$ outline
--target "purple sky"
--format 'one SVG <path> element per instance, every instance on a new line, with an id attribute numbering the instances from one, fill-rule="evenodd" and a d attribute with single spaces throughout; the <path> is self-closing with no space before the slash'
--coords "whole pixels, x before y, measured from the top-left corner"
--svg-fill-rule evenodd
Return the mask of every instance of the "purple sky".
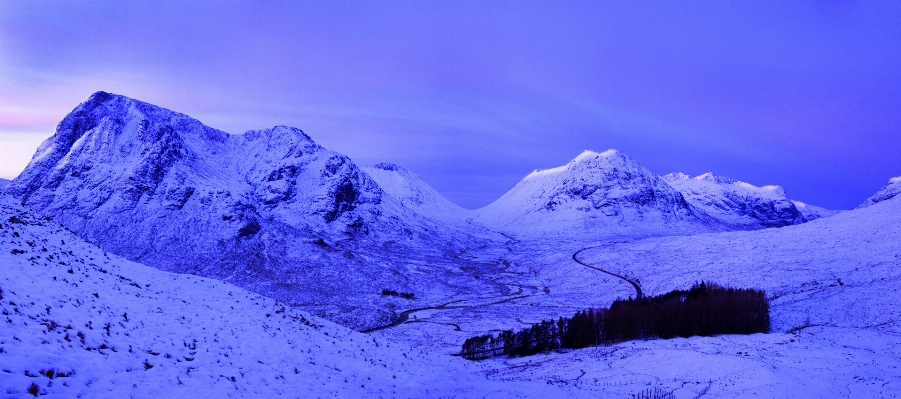
<path id="1" fill-rule="evenodd" d="M 125 95 L 193 116 L 208 125 L 235 133 L 282 124 L 300 127 L 323 146 L 350 156 L 361 166 L 387 160 L 412 169 L 451 200 L 469 209 L 489 204 L 533 169 L 562 165 L 583 150 L 617 148 L 658 174 L 681 171 L 694 175 L 710 171 L 758 185 L 781 184 L 791 198 L 826 207 L 846 209 L 856 206 L 901 171 L 901 2 L 812 1 L 808 2 L 421 2 L 112 2 L 20 2 L 0 1 L 0 177 L 13 178 L 65 114 L 98 89 Z"/>

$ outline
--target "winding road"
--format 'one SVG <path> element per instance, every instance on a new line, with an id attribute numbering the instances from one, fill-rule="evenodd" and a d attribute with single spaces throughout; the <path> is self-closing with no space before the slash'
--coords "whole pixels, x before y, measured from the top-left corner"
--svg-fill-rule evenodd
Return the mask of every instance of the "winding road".
<path id="1" fill-rule="evenodd" d="M 627 282 L 632 285 L 636 292 L 636 299 L 640 299 L 643 298 L 643 293 L 640 285 L 636 282 L 618 274 L 616 274 L 601 268 L 587 264 L 578 259 L 578 254 L 586 250 L 600 247 L 602 246 L 592 246 L 583 248 L 573 254 L 572 257 L 573 260 L 583 266 L 599 271 L 618 278 L 623 280 Z"/>
<path id="2" fill-rule="evenodd" d="M 463 299 L 457 300 L 436 306 L 412 309 L 402 312 L 399 316 L 397 320 L 389 324 L 372 328 L 361 332 L 366 333 L 376 331 L 396 326 L 408 322 L 409 318 L 413 313 L 429 310 L 441 310 L 478 307 L 488 306 L 500 304 L 530 296 L 531 295 L 521 295 L 519 296 L 509 297 L 502 300 L 484 304 L 450 306 L 454 303 L 466 301 L 469 299 Z M 459 326 L 456 327 L 459 331 Z"/>
<path id="3" fill-rule="evenodd" d="M 522 295 L 524 286 L 518 285 L 519 290 L 511 296 L 494 302 L 474 304 L 453 305 L 462 302 L 472 301 L 474 299 L 461 299 L 434 306 L 411 309 L 404 311 L 399 315 L 398 319 L 389 324 L 376 327 L 361 331 L 364 333 L 372 332 L 398 326 L 398 325 L 410 322 L 427 322 L 427 320 L 418 320 L 410 321 L 410 317 L 418 312 L 434 310 L 443 310 L 480 307 L 496 305 L 528 297 L 532 295 L 540 288 L 528 286 L 535 292 L 526 295 Z M 635 290 L 637 299 L 643 298 L 643 293 L 641 287 L 638 282 L 601 268 L 584 263 L 577 256 L 582 252 L 589 249 L 599 248 L 603 246 L 592 246 L 583 248 L 573 254 L 572 259 L 582 266 L 596 270 L 628 282 Z M 459 325 L 453 324 L 449 324 L 455 327 L 456 330 L 460 330 Z M 438 323 L 441 324 L 447 324 L 449 323 Z"/>

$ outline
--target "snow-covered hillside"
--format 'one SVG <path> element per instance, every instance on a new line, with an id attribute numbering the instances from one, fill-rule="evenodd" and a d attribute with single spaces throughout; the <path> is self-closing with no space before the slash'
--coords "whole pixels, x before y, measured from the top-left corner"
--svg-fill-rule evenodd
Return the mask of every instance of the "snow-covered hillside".
<path id="1" fill-rule="evenodd" d="M 810 221 L 826 217 L 833 216 L 844 211 L 841 210 L 832 210 L 808 204 L 795 200 L 791 200 L 797 210 L 801 213 L 805 220 Z"/>
<path id="2" fill-rule="evenodd" d="M 586 151 L 564 166 L 551 169 L 534 171 L 496 201 L 477 211 L 479 220 L 487 225 L 522 234 L 552 232 L 573 234 L 612 235 L 651 235 L 709 231 L 715 228 L 704 216 L 696 214 L 682 196 L 662 179 L 615 149 L 600 153 Z"/>
<path id="3" fill-rule="evenodd" d="M 547 289 L 510 292 L 507 300 L 492 299 L 490 305 L 423 311 L 417 321 L 367 335 L 356 333 L 283 304 L 214 280 L 163 272 L 127 261 L 86 243 L 51 220 L 32 214 L 10 199 L 0 199 L 0 306 L 5 322 L 0 325 L 0 392 L 17 398 L 30 390 L 62 397 L 198 397 L 256 397 L 280 395 L 310 397 L 624 397 L 653 387 L 673 391 L 678 398 L 770 397 L 889 397 L 898 391 L 901 374 L 901 310 L 891 293 L 901 289 L 901 202 L 898 198 L 826 219 L 780 229 L 640 239 L 623 242 L 522 241 L 506 257 L 512 266 L 502 276 L 526 284 L 543 284 Z M 508 328 L 588 306 L 601 306 L 623 293 L 608 277 L 566 261 L 575 249 L 601 244 L 597 251 L 584 253 L 584 260 L 640 279 L 647 292 L 657 293 L 705 279 L 737 286 L 766 288 L 773 301 L 774 332 L 769 334 L 642 341 L 529 357 L 472 363 L 446 357 L 465 337 L 499 327 Z"/>
<path id="4" fill-rule="evenodd" d="M 0 190 L 3 190 L 10 182 L 10 181 L 6 179 L 0 178 Z"/>
<path id="5" fill-rule="evenodd" d="M 674 391 L 678 398 L 693 398 L 707 388 L 705 398 L 766 397 L 780 398 L 869 397 L 894 397 L 901 387 L 901 308 L 894 293 L 901 291 L 901 197 L 803 224 L 778 228 L 665 237 L 593 239 L 582 237 L 524 239 L 512 245 L 504 259 L 511 265 L 501 281 L 511 286 L 506 302 L 498 298 L 471 306 L 418 313 L 417 320 L 373 335 L 431 348 L 441 341 L 450 353 L 469 337 L 511 328 L 520 329 L 538 321 L 569 316 L 588 307 L 607 307 L 614 299 L 635 296 L 630 284 L 572 261 L 572 254 L 587 247 L 578 257 L 584 262 L 637 281 L 648 296 L 660 294 L 705 280 L 736 287 L 752 287 L 765 290 L 771 301 L 772 333 L 747 336 L 698 337 L 633 342 L 515 359 L 497 358 L 483 362 L 494 369 L 487 374 L 500 380 L 531 381 L 539 379 L 597 392 L 598 397 L 625 397 L 652 386 Z"/>
<path id="6" fill-rule="evenodd" d="M 441 284 L 459 285 L 457 278 L 474 280 L 471 273 L 460 273 L 460 266 L 470 262 L 454 258 L 461 252 L 486 243 L 459 230 L 450 232 L 442 223 L 421 216 L 386 194 L 347 157 L 322 148 L 299 129 L 282 126 L 235 135 L 212 129 L 187 116 L 122 96 L 98 92 L 71 112 L 59 125 L 55 134 L 41 145 L 27 169 L 4 190 L 40 213 L 51 216 L 87 240 L 124 257 L 165 270 L 216 278 L 306 308 L 352 326 L 365 327 L 388 323 L 394 316 L 395 299 L 379 296 L 383 289 L 411 291 L 421 298 L 445 295 L 449 288 Z M 451 275 L 437 283 L 435 275 Z M 473 281 L 464 285 L 478 287 L 481 282 Z M 410 262 L 425 266 L 410 268 Z"/>
<path id="7" fill-rule="evenodd" d="M 397 343 L 357 333 L 284 304 L 216 280 L 164 272 L 120 258 L 85 242 L 49 218 L 39 217 L 0 194 L 0 338 L 0 397 L 29 397 L 34 396 L 102 398 L 257 397 L 285 396 L 310 398 L 418 397 L 588 397 L 587 393 L 571 392 L 543 383 L 506 383 L 490 381 L 478 374 L 480 366 L 461 359 L 431 354 Z"/>
<path id="8" fill-rule="evenodd" d="M 473 216 L 471 211 L 465 209 L 448 200 L 413 172 L 407 169 L 388 162 L 383 162 L 362 169 L 373 179 L 384 192 L 398 200 L 406 207 L 426 216 L 446 221 L 456 222 Z"/>
<path id="9" fill-rule="evenodd" d="M 759 187 L 730 178 L 707 173 L 691 178 L 683 173 L 672 173 L 662 177 L 673 187 L 679 191 L 692 206 L 736 229 L 752 229 L 784 226 L 803 223 L 807 220 L 794 203 L 786 197 L 782 187 L 770 185 Z M 817 211 L 810 207 L 807 212 L 812 215 Z"/>
<path id="10" fill-rule="evenodd" d="M 900 194 L 901 194 L 901 176 L 890 178 L 887 184 L 876 193 L 859 206 L 858 208 L 862 208 L 874 205 L 874 204 L 894 198 Z"/>

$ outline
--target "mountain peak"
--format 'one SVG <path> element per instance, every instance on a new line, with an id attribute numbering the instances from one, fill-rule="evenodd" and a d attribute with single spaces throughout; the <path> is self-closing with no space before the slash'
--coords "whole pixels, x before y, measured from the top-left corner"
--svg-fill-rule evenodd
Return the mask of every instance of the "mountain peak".
<path id="1" fill-rule="evenodd" d="M 711 172 L 708 172 L 695 177 L 694 176 L 694 180 L 714 182 L 720 184 L 732 184 L 739 183 L 739 181 L 735 179 L 728 177 L 723 176 L 719 176 Z"/>
<path id="2" fill-rule="evenodd" d="M 640 167 L 637 163 L 626 155 L 614 149 L 610 149 L 600 153 L 589 150 L 585 150 L 565 165 L 548 169 L 536 169 L 523 180 L 529 180 L 542 177 L 542 176 L 557 175 L 563 173 L 581 173 L 582 170 L 600 170 L 627 166 L 632 167 Z"/>
<path id="3" fill-rule="evenodd" d="M 370 166 L 371 168 L 389 171 L 396 171 L 402 168 L 397 165 L 393 163 L 387 162 L 381 162 Z"/>
<path id="4" fill-rule="evenodd" d="M 89 98 L 83 103 L 90 104 L 97 104 L 102 103 L 106 101 L 111 97 L 124 97 L 117 95 L 113 94 L 103 91 L 97 91 L 89 96 Z"/>
<path id="5" fill-rule="evenodd" d="M 572 164 L 589 161 L 601 158 L 608 159 L 623 158 L 627 158 L 627 156 L 615 149 L 609 149 L 600 153 L 590 150 L 585 150 L 581 153 L 575 158 L 571 162 Z"/>
<path id="6" fill-rule="evenodd" d="M 447 199 L 424 181 L 415 173 L 410 170 L 389 162 L 381 162 L 362 169 L 376 184 L 390 196 L 396 199 L 409 209 L 428 217 L 448 221 L 458 221 L 465 217 L 468 211 L 455 204 Z"/>
<path id="7" fill-rule="evenodd" d="M 566 165 L 550 169 L 534 171 L 499 199 L 478 211 L 481 220 L 501 226 L 511 226 L 514 230 L 525 227 L 527 231 L 539 225 L 548 225 L 546 229 L 564 231 L 597 234 L 616 234 L 627 231 L 631 233 L 646 232 L 654 234 L 664 231 L 685 231 L 704 228 L 694 223 L 696 218 L 681 195 L 660 178 L 626 155 L 616 150 L 609 150 L 602 152 L 584 151 Z"/>
<path id="8" fill-rule="evenodd" d="M 876 193 L 865 201 L 864 203 L 858 206 L 858 208 L 864 208 L 893 198 L 897 196 L 901 195 L 901 176 L 890 178 L 887 184 Z"/>
<path id="9" fill-rule="evenodd" d="M 683 180 L 688 180 L 692 178 L 688 175 L 684 173 L 680 172 L 673 172 L 675 173 L 670 173 L 666 175 L 662 176 L 662 178 L 668 182 L 673 182 Z"/>
<path id="10" fill-rule="evenodd" d="M 298 128 L 284 125 L 278 125 L 268 129 L 256 130 L 250 130 L 238 136 L 242 136 L 245 140 L 252 141 L 258 140 L 264 138 L 268 140 L 274 140 L 285 143 L 291 142 L 310 143 L 314 143 L 311 137 L 302 130 Z"/>
<path id="11" fill-rule="evenodd" d="M 176 114 L 175 112 L 155 105 L 136 100 L 126 96 L 102 91 L 97 91 L 91 95 L 71 112 L 67 117 L 74 115 L 80 116 L 91 115 L 108 115 L 112 114 L 121 115 L 137 109 Z"/>

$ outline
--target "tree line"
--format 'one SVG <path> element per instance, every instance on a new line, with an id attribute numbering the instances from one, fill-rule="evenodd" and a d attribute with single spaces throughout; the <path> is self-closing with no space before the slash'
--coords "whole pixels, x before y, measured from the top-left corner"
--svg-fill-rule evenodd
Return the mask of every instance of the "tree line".
<path id="1" fill-rule="evenodd" d="M 408 292 L 399 292 L 395 290 L 389 289 L 383 289 L 381 295 L 384 296 L 398 296 L 407 299 L 414 299 L 415 297 L 414 293 Z"/>
<path id="2" fill-rule="evenodd" d="M 573 317 L 544 321 L 516 332 L 507 330 L 495 335 L 485 335 L 469 338 L 464 343 L 460 354 L 465 358 L 475 360 L 496 356 L 525 356 L 562 348 L 581 348 L 590 346 L 605 345 L 631 340 L 699 336 L 710 336 L 722 334 L 749 334 L 770 332 L 769 303 L 763 290 L 726 288 L 713 283 L 703 282 L 693 286 L 688 290 L 676 290 L 657 296 L 615 301 L 609 308 L 590 309 L 576 313 Z"/>

